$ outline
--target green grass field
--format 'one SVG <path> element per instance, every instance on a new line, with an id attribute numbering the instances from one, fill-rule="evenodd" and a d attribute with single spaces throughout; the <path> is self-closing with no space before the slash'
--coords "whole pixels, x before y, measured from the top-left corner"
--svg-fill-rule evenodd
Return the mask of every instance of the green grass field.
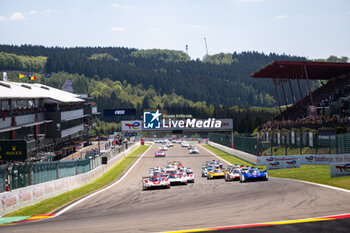
<path id="1" fill-rule="evenodd" d="M 279 178 L 285 178 L 302 180 L 322 184 L 338 187 L 350 190 L 350 176 L 346 177 L 342 177 L 332 178 L 330 176 L 330 169 L 328 165 L 301 165 L 300 168 L 287 169 L 273 170 L 268 171 L 269 176 Z M 203 146 L 217 155 L 223 159 L 233 164 L 248 165 L 254 165 L 244 161 L 215 148 L 208 145 Z M 265 169 L 265 166 L 260 168 Z"/>
<path id="2" fill-rule="evenodd" d="M 31 206 L 26 207 L 10 214 L 9 214 L 4 217 L 25 216 L 30 215 L 47 214 L 64 205 L 78 198 L 88 194 L 107 185 L 111 183 L 119 177 L 135 160 L 150 147 L 145 145 L 144 146 L 140 146 L 120 161 L 113 167 L 102 176 L 91 183 L 71 191 L 62 194 L 52 198 L 50 198 L 39 203 Z"/>

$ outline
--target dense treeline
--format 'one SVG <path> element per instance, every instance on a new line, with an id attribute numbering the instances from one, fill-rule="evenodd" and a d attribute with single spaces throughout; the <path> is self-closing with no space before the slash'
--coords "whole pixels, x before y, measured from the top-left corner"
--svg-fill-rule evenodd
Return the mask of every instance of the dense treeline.
<path id="1" fill-rule="evenodd" d="M 144 89 L 154 88 L 158 96 L 177 94 L 186 99 L 196 102 L 204 101 L 208 105 L 223 106 L 228 107 L 237 105 L 242 107 L 253 106 L 276 106 L 276 101 L 272 81 L 249 78 L 250 74 L 274 60 L 306 60 L 306 58 L 286 55 L 279 55 L 272 53 L 268 55 L 256 52 L 247 52 L 228 54 L 220 54 L 206 57 L 203 61 L 190 59 L 188 55 L 180 51 L 164 50 L 140 50 L 125 48 L 105 47 L 85 47 L 69 48 L 34 46 L 29 45 L 19 46 L 0 45 L 0 51 L 28 56 L 46 56 L 47 60 L 43 72 L 51 73 L 63 71 L 72 74 L 76 73 L 98 81 L 107 78 L 113 81 L 126 82 L 134 86 L 142 84 Z M 0 67 L 0 69 L 9 69 L 6 65 Z M 290 93 L 287 93 L 287 97 L 291 103 Z"/>
<path id="2" fill-rule="evenodd" d="M 73 80 L 74 93 L 88 93 L 97 104 L 100 112 L 108 108 L 137 108 L 135 119 L 140 119 L 144 109 L 161 109 L 162 113 L 175 114 L 190 114 L 197 118 L 232 118 L 234 122 L 234 130 L 240 133 L 250 133 L 257 127 L 277 114 L 277 108 L 264 108 L 276 105 L 275 95 L 271 80 L 254 79 L 249 77 L 250 74 L 274 60 L 306 60 L 305 58 L 286 55 L 266 54 L 255 52 L 247 52 L 228 54 L 222 53 L 206 57 L 202 60 L 191 60 L 189 56 L 181 51 L 163 50 L 140 50 L 125 48 L 103 48 L 99 47 L 91 48 L 69 48 L 34 46 L 29 45 L 19 46 L 0 45 L 0 70 L 9 71 L 9 77 L 10 81 L 30 82 L 27 79 L 18 79 L 19 71 L 33 72 L 38 79 L 37 81 L 57 88 L 61 88 L 65 80 Z M 332 56 L 321 61 L 347 62 L 348 58 Z M 105 118 L 101 114 L 101 118 L 105 121 L 115 121 L 115 119 Z M 44 78 L 44 73 L 51 73 L 51 78 Z M 314 81 L 313 88 L 317 87 L 319 83 Z M 289 91 L 287 97 L 291 103 Z"/>
<path id="3" fill-rule="evenodd" d="M 41 72 L 44 70 L 46 62 L 46 57 L 40 56 L 36 57 L 30 56 L 19 56 L 15 54 L 0 52 L 0 70 L 21 70 L 31 72 Z"/>

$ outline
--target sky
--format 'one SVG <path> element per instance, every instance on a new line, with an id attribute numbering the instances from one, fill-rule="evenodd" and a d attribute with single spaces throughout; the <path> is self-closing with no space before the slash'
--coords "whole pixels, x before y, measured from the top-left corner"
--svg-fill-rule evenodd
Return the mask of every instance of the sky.
<path id="1" fill-rule="evenodd" d="M 97 0 L 0 0 L 0 44 L 11 44 L 16 45 L 27 44 L 49 46 L 72 47 L 80 46 L 123 47 L 142 49 L 166 49 L 186 51 L 184 46 L 188 45 L 188 53 L 192 59 L 201 58 L 206 54 L 205 43 L 206 38 L 209 54 L 255 51 L 267 53 L 271 52 L 302 56 L 312 59 L 329 57 L 330 55 L 350 57 L 350 0 Z"/>

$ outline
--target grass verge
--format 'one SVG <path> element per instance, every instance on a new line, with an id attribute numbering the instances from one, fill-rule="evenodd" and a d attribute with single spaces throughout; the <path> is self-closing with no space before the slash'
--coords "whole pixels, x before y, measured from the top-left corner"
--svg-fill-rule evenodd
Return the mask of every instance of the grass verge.
<path id="1" fill-rule="evenodd" d="M 285 178 L 294 179 L 307 181 L 322 184 L 333 186 L 350 190 L 350 177 L 344 177 L 330 178 L 330 170 L 329 165 L 301 165 L 301 168 L 284 169 L 274 170 L 269 170 L 268 172 L 270 177 Z M 222 151 L 208 145 L 203 146 L 223 159 L 233 164 L 253 165 L 245 161 L 241 160 L 236 157 L 226 153 Z M 265 169 L 265 167 L 262 168 Z"/>
<path id="2" fill-rule="evenodd" d="M 80 197 L 90 193 L 107 185 L 111 183 L 121 175 L 135 160 L 149 148 L 149 146 L 143 145 L 134 150 L 128 155 L 120 161 L 113 167 L 102 176 L 89 184 L 65 193 L 59 195 L 55 197 L 47 199 L 37 204 L 23 208 L 19 210 L 9 214 L 3 217 L 25 216 L 30 215 L 47 214 L 64 205 Z"/>

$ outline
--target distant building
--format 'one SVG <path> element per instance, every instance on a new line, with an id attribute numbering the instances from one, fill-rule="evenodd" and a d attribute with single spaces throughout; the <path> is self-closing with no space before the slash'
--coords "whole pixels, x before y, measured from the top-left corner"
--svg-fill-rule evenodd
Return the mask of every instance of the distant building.
<path id="1" fill-rule="evenodd" d="M 88 139 L 89 128 L 92 124 L 92 117 L 98 114 L 96 104 L 92 102 L 87 102 L 88 97 L 84 96 L 85 100 L 74 94 L 41 84 L 34 84 L 0 81 L 0 139 L 23 139 L 27 141 L 28 153 L 31 158 L 39 155 L 43 152 L 55 152 L 55 158 L 58 159 L 64 157 L 70 153 L 76 148 L 74 145 Z"/>

